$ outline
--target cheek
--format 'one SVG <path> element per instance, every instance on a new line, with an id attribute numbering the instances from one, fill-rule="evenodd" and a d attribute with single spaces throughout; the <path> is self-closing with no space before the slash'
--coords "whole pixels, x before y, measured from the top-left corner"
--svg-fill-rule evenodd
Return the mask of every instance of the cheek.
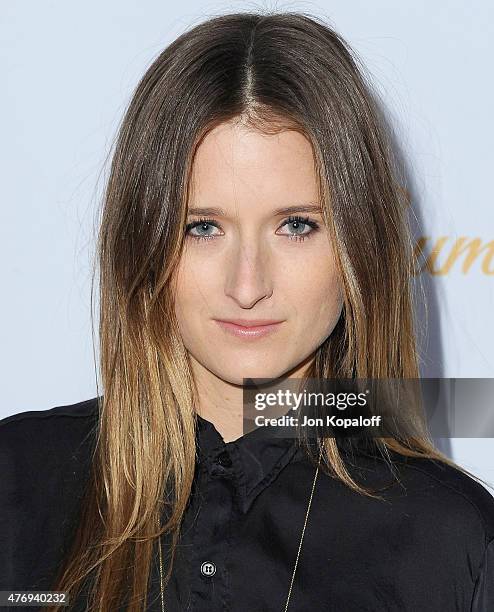
<path id="1" fill-rule="evenodd" d="M 175 307 L 175 314 L 181 330 L 182 335 L 186 335 L 186 330 L 190 322 L 193 311 L 193 306 L 195 298 L 196 290 L 194 283 L 194 275 L 191 268 L 186 261 L 182 260 L 178 269 L 174 285 Z"/>
<path id="2" fill-rule="evenodd" d="M 319 296 L 319 316 L 333 327 L 336 323 L 341 313 L 343 302 L 343 293 L 341 280 L 336 270 L 334 270 L 324 278 L 321 278 L 319 285 L 320 289 Z"/>
<path id="3" fill-rule="evenodd" d="M 183 256 L 179 267 L 177 271 L 174 291 L 175 299 L 175 313 L 180 325 L 184 330 L 189 327 L 193 327 L 199 321 L 204 313 L 208 313 L 208 307 L 214 303 L 213 297 L 220 289 L 214 284 L 218 282 L 219 276 L 211 268 L 211 262 L 207 262 L 203 256 L 202 260 L 191 253 Z"/>
<path id="4" fill-rule="evenodd" d="M 312 266 L 312 273 L 301 276 L 302 281 L 293 283 L 289 298 L 296 311 L 296 317 L 301 327 L 300 332 L 305 333 L 308 337 L 322 342 L 331 332 L 339 319 L 343 304 L 342 284 L 337 270 L 332 259 L 327 261 L 321 258 L 317 266 Z"/>

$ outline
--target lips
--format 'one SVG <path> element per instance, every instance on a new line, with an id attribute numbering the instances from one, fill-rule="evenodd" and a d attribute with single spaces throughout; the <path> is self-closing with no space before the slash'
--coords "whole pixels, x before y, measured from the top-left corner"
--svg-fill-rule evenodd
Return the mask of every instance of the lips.
<path id="1" fill-rule="evenodd" d="M 221 320 L 215 319 L 218 325 L 227 333 L 240 338 L 250 339 L 263 337 L 278 330 L 283 322 L 284 321 L 280 321 L 263 319 L 253 320 L 238 319 L 232 320 Z"/>
<path id="2" fill-rule="evenodd" d="M 279 320 L 259 319 L 230 319 L 220 320 L 216 319 L 217 321 L 234 324 L 235 325 L 249 328 L 274 324 L 283 322 Z"/>

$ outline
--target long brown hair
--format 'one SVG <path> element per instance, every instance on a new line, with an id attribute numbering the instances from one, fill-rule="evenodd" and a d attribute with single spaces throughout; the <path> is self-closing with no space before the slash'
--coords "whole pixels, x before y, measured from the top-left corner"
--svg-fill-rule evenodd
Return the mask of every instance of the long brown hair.
<path id="1" fill-rule="evenodd" d="M 334 330 L 317 351 L 308 376 L 315 378 L 419 378 L 411 279 L 416 275 L 403 180 L 379 106 L 379 100 L 356 54 L 335 31 L 316 17 L 289 12 L 271 14 L 238 13 L 212 18 L 186 31 L 160 53 L 138 84 L 119 130 L 104 196 L 98 240 L 100 369 L 104 395 L 99 395 L 99 417 L 91 474 L 77 534 L 54 589 L 68 591 L 73 599 L 88 579 L 91 610 L 114 611 L 124 602 L 132 612 L 145 608 L 153 548 L 160 532 L 169 538 L 171 552 L 166 579 L 170 576 L 175 545 L 193 481 L 196 454 L 194 405 L 197 395 L 188 358 L 174 315 L 173 279 L 182 251 L 187 212 L 189 177 L 196 147 L 207 133 L 221 122 L 237 120 L 266 133 L 288 128 L 301 131 L 312 144 L 327 228 L 335 248 L 345 294 L 343 312 Z M 429 457 L 462 469 L 433 447 L 426 436 L 399 442 L 391 438 L 379 439 L 382 449 L 416 457 Z M 361 495 L 374 495 L 350 477 L 333 437 L 323 439 L 325 469 Z M 166 522 L 159 531 L 156 522 L 166 517 Z"/>

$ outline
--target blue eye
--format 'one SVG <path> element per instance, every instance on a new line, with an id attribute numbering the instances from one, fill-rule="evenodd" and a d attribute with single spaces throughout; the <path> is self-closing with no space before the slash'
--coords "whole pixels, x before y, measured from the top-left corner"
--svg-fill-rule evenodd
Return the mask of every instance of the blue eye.
<path id="1" fill-rule="evenodd" d="M 319 229 L 319 224 L 315 221 L 308 218 L 302 218 L 300 215 L 291 216 L 282 223 L 280 227 L 293 225 L 294 233 L 286 234 L 280 234 L 289 238 L 289 239 L 301 242 L 307 238 L 311 237 L 312 234 Z M 185 227 L 185 234 L 190 237 L 196 240 L 211 240 L 216 238 L 218 234 L 211 234 L 212 228 L 222 229 L 218 223 L 212 219 L 208 218 L 202 218 L 197 221 L 188 223 Z M 196 229 L 200 234 L 194 234 L 190 232 Z M 308 227 L 310 231 L 305 231 Z"/>
<path id="2" fill-rule="evenodd" d="M 301 242 L 305 239 L 311 237 L 312 234 L 319 229 L 319 225 L 316 221 L 311 220 L 307 217 L 303 218 L 297 215 L 290 217 L 284 221 L 281 227 L 292 225 L 296 231 L 295 233 L 288 236 L 291 240 L 301 241 Z M 303 231 L 308 228 L 310 228 L 308 232 Z M 306 226 L 301 228 L 300 226 Z"/>
<path id="3" fill-rule="evenodd" d="M 204 234 L 195 235 L 190 233 L 191 230 L 198 228 L 202 231 L 207 231 L 208 227 L 214 227 L 219 228 L 218 224 L 214 220 L 210 219 L 200 219 L 199 221 L 193 222 L 187 224 L 185 230 L 186 234 L 193 238 L 197 240 L 201 240 L 205 239 L 207 240 L 211 239 L 215 237 L 214 235 Z"/>

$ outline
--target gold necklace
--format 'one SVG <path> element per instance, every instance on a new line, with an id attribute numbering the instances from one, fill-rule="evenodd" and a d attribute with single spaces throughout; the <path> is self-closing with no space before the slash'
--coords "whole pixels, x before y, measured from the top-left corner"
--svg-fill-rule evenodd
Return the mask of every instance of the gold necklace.
<path id="1" fill-rule="evenodd" d="M 306 527 L 311 506 L 313 496 L 318 475 L 321 457 L 322 455 L 322 447 L 320 450 L 318 464 L 315 473 L 305 518 L 302 530 L 298 549 L 296 559 L 293 570 L 287 599 L 283 612 L 287 611 L 294 581 L 299 559 Z M 158 538 L 159 549 L 160 571 L 161 606 L 162 612 L 165 612 L 164 599 L 163 574 L 162 549 L 161 546 L 161 535 Z M 158 527 L 160 524 L 158 519 L 158 521 Z"/>

